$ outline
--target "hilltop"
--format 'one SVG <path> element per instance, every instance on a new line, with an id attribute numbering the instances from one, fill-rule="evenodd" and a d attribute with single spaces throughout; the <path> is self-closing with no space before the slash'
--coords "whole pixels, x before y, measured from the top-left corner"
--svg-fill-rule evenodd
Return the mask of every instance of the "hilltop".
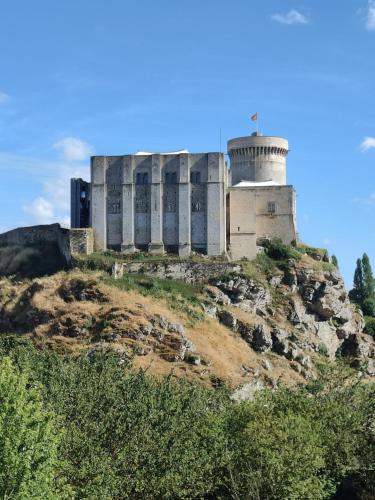
<path id="1" fill-rule="evenodd" d="M 330 360 L 345 359 L 365 380 L 375 374 L 373 359 L 375 350 L 373 339 L 362 333 L 364 324 L 362 315 L 350 302 L 338 269 L 330 262 L 324 251 L 304 246 L 296 248 L 273 242 L 255 260 L 230 263 L 223 260 L 196 256 L 183 260 L 170 256 L 159 258 L 139 254 L 131 258 L 112 253 L 75 257 L 72 269 L 33 279 L 3 277 L 0 281 L 0 329 L 2 333 L 24 335 L 31 338 L 38 347 L 51 347 L 59 353 L 76 355 L 85 351 L 111 349 L 132 360 L 134 369 L 141 368 L 157 376 L 170 374 L 206 385 L 218 386 L 243 387 L 237 394 L 241 398 L 264 386 L 294 385 L 316 377 L 320 365 Z"/>

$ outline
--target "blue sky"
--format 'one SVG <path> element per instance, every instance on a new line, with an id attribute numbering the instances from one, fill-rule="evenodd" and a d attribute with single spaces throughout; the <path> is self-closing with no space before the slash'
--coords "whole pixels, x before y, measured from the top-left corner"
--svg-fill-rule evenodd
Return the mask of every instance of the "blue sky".
<path id="1" fill-rule="evenodd" d="M 298 228 L 301 239 L 311 245 L 324 246 L 337 255 L 346 281 L 350 286 L 356 258 L 366 250 L 375 268 L 375 0 L 264 0 L 157 0 L 65 0 L 61 2 L 46 0 L 2 0 L 0 11 L 0 231 L 21 225 L 58 221 L 67 222 L 69 217 L 69 177 L 88 176 L 89 154 L 123 154 L 143 150 L 170 150 L 186 148 L 193 152 L 220 150 L 220 127 L 225 148 L 226 139 L 251 133 L 254 127 L 248 117 L 258 110 L 261 130 L 265 135 L 280 135 L 289 138 L 288 182 L 295 185 L 298 195 Z"/>

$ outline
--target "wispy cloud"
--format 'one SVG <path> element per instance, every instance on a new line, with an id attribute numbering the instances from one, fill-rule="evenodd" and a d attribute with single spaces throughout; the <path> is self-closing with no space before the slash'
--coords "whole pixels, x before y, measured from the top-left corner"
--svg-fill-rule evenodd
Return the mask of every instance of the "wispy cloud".
<path id="1" fill-rule="evenodd" d="M 324 245 L 328 246 L 331 245 L 332 241 L 330 238 L 324 238 L 322 241 Z"/>
<path id="2" fill-rule="evenodd" d="M 75 177 L 89 178 L 89 155 L 93 150 L 92 146 L 76 138 L 75 142 L 68 142 L 65 148 L 55 148 L 61 151 L 63 159 L 59 161 L 53 160 L 49 161 L 34 157 L 26 157 L 8 154 L 0 153 L 0 171 L 8 172 L 11 164 L 12 171 L 39 180 L 40 188 L 38 195 L 22 206 L 22 210 L 30 217 L 29 224 L 43 224 L 55 222 L 59 222 L 64 225 L 69 225 L 70 193 L 70 178 Z"/>
<path id="3" fill-rule="evenodd" d="M 360 149 L 362 153 L 364 153 L 371 149 L 375 148 L 375 137 L 365 137 L 361 143 L 360 145 Z"/>
<path id="4" fill-rule="evenodd" d="M 10 100 L 10 96 L 4 92 L 0 91 L 0 105 L 2 105 L 8 103 Z"/>
<path id="5" fill-rule="evenodd" d="M 34 199 L 31 204 L 22 207 L 25 212 L 31 215 L 34 222 L 38 224 L 47 224 L 51 223 L 55 221 L 55 216 L 53 204 L 50 201 L 43 197 L 39 197 Z"/>
<path id="6" fill-rule="evenodd" d="M 294 9 L 293 9 L 288 12 L 289 13 L 283 14 L 273 14 L 271 17 L 272 20 L 282 24 L 289 25 L 308 24 L 310 20 L 309 18 L 300 12 Z"/>
<path id="7" fill-rule="evenodd" d="M 70 162 L 81 161 L 85 160 L 89 157 L 94 154 L 94 150 L 92 146 L 86 142 L 74 137 L 67 137 L 60 140 L 53 145 L 54 149 L 60 151 L 62 158 L 66 161 Z"/>
<path id="8" fill-rule="evenodd" d="M 372 206 L 375 205 L 375 192 L 373 192 L 367 197 L 361 197 L 355 198 L 354 197 L 353 202 L 360 205 Z"/>
<path id="9" fill-rule="evenodd" d="M 366 29 L 369 31 L 375 31 L 375 1 L 373 0 L 369 0 L 368 3 L 367 11 L 366 16 Z"/>

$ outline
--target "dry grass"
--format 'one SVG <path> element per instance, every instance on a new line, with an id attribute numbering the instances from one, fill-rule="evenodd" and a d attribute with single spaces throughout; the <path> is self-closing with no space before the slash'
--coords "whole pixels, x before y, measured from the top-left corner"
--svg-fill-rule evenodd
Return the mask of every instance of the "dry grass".
<path id="1" fill-rule="evenodd" d="M 287 385 L 301 381 L 300 377 L 291 369 L 286 359 L 257 353 L 239 336 L 213 319 L 204 319 L 191 326 L 184 312 L 180 312 L 170 306 L 166 300 L 144 295 L 135 290 L 124 290 L 103 283 L 100 273 L 75 270 L 70 272 L 61 272 L 50 277 L 40 278 L 30 282 L 13 283 L 7 280 L 0 281 L 0 303 L 5 314 L 15 322 L 14 332 L 28 334 L 37 344 L 51 347 L 61 354 L 70 354 L 75 356 L 88 349 L 97 348 L 111 348 L 134 356 L 133 369 L 146 369 L 155 376 L 171 375 L 208 385 L 217 380 L 234 387 L 248 382 L 258 376 L 266 380 L 271 378 L 261 361 L 272 358 L 272 380 L 280 379 Z M 185 336 L 195 345 L 195 352 L 201 359 L 201 364 L 197 366 L 178 359 L 176 348 L 179 338 L 177 334 L 167 334 L 161 341 L 153 335 L 139 339 L 135 334 L 143 327 L 161 316 L 165 316 L 170 323 L 182 323 L 185 328 Z M 77 283 L 99 300 L 73 300 L 74 290 L 68 301 L 64 293 Z M 258 323 L 264 321 L 236 308 L 235 313 L 242 321 Z M 121 331 L 121 338 L 108 340 L 108 334 L 117 329 Z"/>

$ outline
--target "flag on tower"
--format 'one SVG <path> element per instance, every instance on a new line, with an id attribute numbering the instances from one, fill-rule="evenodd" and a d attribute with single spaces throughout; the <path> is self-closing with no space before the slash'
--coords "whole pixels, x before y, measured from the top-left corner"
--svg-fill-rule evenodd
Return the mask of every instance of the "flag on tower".
<path id="1" fill-rule="evenodd" d="M 251 121 L 257 121 L 258 119 L 258 113 L 255 113 L 255 114 L 251 116 Z"/>

